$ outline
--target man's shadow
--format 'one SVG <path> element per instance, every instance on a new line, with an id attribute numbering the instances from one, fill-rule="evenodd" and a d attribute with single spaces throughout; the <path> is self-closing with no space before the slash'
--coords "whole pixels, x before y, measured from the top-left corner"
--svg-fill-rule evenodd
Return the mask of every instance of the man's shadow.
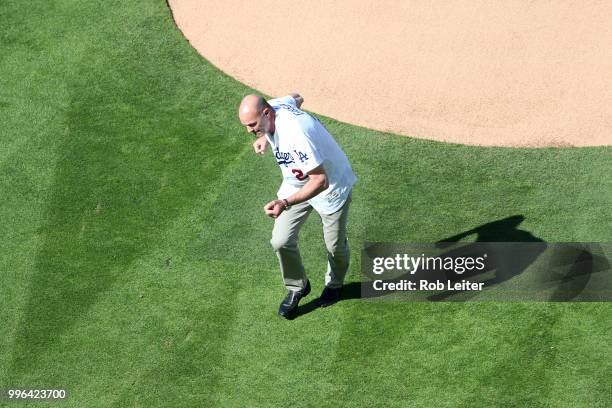
<path id="1" fill-rule="evenodd" d="M 522 215 L 515 215 L 503 219 L 484 224 L 471 230 L 463 232 L 459 234 L 439 240 L 437 244 L 442 245 L 445 243 L 450 243 L 457 242 L 466 237 L 477 234 L 476 242 L 545 242 L 528 231 L 518 229 L 518 227 L 526 218 Z"/>
<path id="2" fill-rule="evenodd" d="M 475 269 L 458 274 L 453 271 L 438 271 L 438 278 L 450 281 L 452 283 L 465 279 L 482 283 L 484 287 L 500 284 L 523 272 L 547 247 L 545 242 L 528 231 L 519 229 L 519 225 L 524 221 L 524 216 L 516 215 L 484 224 L 472 229 L 440 240 L 436 243 L 436 247 L 441 249 L 450 248 L 436 256 L 442 258 L 452 258 L 467 257 L 476 258 L 486 253 L 488 258 L 483 269 Z M 428 300 L 435 301 L 445 300 L 460 294 L 463 301 L 478 295 L 477 291 L 442 291 L 427 297 Z M 509 256 L 510 251 L 503 252 L 497 251 L 487 245 L 489 243 L 530 243 L 521 247 L 521 257 Z M 457 243 L 470 236 L 475 236 L 473 242 L 457 247 Z M 393 280 L 409 279 L 420 272 L 415 270 L 415 275 L 405 274 Z M 382 293 L 378 292 L 375 296 Z"/>
<path id="3" fill-rule="evenodd" d="M 453 246 L 462 239 L 472 235 L 476 235 L 474 244 L 467 244 L 459 248 L 451 249 L 438 255 L 442 257 L 472 256 L 481 253 L 482 247 L 477 243 L 490 242 L 519 242 L 540 243 L 537 245 L 529 244 L 530 250 L 522 257 L 508 260 L 490 259 L 487 263 L 488 267 L 481 271 L 469 272 L 459 275 L 452 273 L 445 276 L 448 280 L 455 281 L 478 275 L 483 275 L 494 272 L 493 276 L 481 282 L 486 286 L 497 284 L 507 280 L 525 270 L 546 248 L 546 243 L 541 239 L 535 236 L 528 231 L 517 228 L 526 219 L 521 214 L 487 223 L 467 231 L 440 240 L 435 244 L 439 248 L 447 248 Z M 369 291 L 366 296 L 362 296 L 362 282 L 351 282 L 343 288 L 341 300 L 353 299 L 364 297 L 371 298 L 389 295 L 387 291 Z M 454 294 L 466 292 L 442 292 L 427 298 L 431 300 L 444 300 Z M 413 274 L 406 273 L 387 282 L 398 282 L 404 279 L 412 280 Z M 498 264 L 506 262 L 501 268 L 492 271 L 493 264 Z"/>
<path id="4" fill-rule="evenodd" d="M 530 243 L 520 248 L 521 256 L 515 256 L 509 251 L 496 255 L 486 263 L 487 267 L 483 270 L 468 272 L 459 275 L 453 272 L 447 273 L 445 277 L 452 282 L 470 278 L 483 278 L 479 281 L 485 287 L 497 285 L 510 279 L 524 272 L 548 247 L 545 242 L 528 231 L 518 228 L 525 218 L 522 214 L 508 217 L 484 224 L 470 230 L 439 240 L 435 245 L 439 248 L 449 248 L 455 246 L 461 240 L 475 234 L 474 242 L 446 251 L 436 256 L 444 257 L 473 256 L 482 253 L 483 243 Z M 571 300 L 580 294 L 588 282 L 591 273 L 606 267 L 601 261 L 603 257 L 595 256 L 587 249 L 580 249 L 572 255 L 566 251 L 567 259 L 561 260 L 560 265 L 573 265 L 567 273 L 547 279 L 547 287 L 555 286 L 556 290 L 549 300 Z M 362 282 L 350 282 L 343 287 L 339 301 L 362 298 L 362 297 L 372 298 L 386 296 L 388 292 L 380 291 L 376 292 L 370 291 L 364 297 L 362 290 Z M 426 299 L 433 301 L 441 301 L 449 299 L 453 296 L 460 294 L 463 301 L 478 295 L 476 291 L 443 291 L 430 296 Z M 316 298 L 299 307 L 295 317 L 309 313 L 317 309 L 320 304 L 320 299 Z M 387 282 L 398 282 L 404 279 L 412 279 L 412 274 L 406 273 Z"/>
<path id="5" fill-rule="evenodd" d="M 445 253 L 441 255 L 454 257 L 479 255 L 482 251 L 478 243 L 496 243 L 501 250 L 493 251 L 494 258 L 488 260 L 485 270 L 461 274 L 450 272 L 445 277 L 452 282 L 470 278 L 483 278 L 488 273 L 494 276 L 480 280 L 484 288 L 502 283 L 524 272 L 549 247 L 547 243 L 527 231 L 517 228 L 524 220 L 524 216 L 518 215 L 483 225 L 472 230 L 441 240 L 437 243 L 438 247 L 448 246 L 472 234 L 477 234 L 475 243 Z M 554 301 L 569 301 L 580 298 L 582 300 L 595 300 L 592 293 L 583 293 L 591 278 L 593 273 L 609 270 L 610 265 L 605 256 L 596 252 L 602 252 L 592 245 L 564 244 L 564 245 L 552 247 L 552 259 L 549 266 L 536 270 L 535 281 L 528 283 L 528 287 L 521 290 L 528 292 L 515 294 L 519 296 L 526 295 L 528 299 L 534 299 Z M 444 291 L 427 297 L 433 301 L 447 300 L 459 294 L 459 300 L 468 300 L 478 295 L 478 291 Z M 505 251 L 501 243 L 511 243 Z M 551 289 L 555 289 L 552 294 L 546 295 Z M 475 254 L 471 253 L 473 247 Z"/>
<path id="6" fill-rule="evenodd" d="M 456 242 L 470 235 L 477 234 L 476 242 L 544 242 L 527 231 L 517 229 L 524 219 L 523 215 L 516 215 L 482 225 L 473 229 L 461 233 L 438 241 L 437 244 L 444 248 L 445 243 L 451 243 Z M 350 282 L 343 287 L 339 301 L 362 298 L 362 282 Z M 311 312 L 320 307 L 320 299 L 316 298 L 299 307 L 294 318 Z M 387 295 L 383 292 L 375 292 L 371 297 L 368 293 L 368 298 Z M 407 277 L 407 275 L 403 275 L 397 278 L 398 281 Z"/>

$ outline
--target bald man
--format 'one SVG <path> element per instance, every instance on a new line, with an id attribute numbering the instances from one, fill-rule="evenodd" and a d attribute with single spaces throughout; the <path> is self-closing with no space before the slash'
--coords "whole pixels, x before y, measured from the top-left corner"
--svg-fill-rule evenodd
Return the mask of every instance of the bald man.
<path id="1" fill-rule="evenodd" d="M 279 315 L 288 319 L 295 317 L 299 301 L 310 293 L 311 287 L 303 266 L 298 246 L 299 231 L 313 208 L 321 217 L 328 262 L 324 289 L 319 299 L 319 306 L 326 307 L 340 300 L 340 293 L 349 264 L 349 250 L 347 238 L 347 221 L 352 188 L 356 180 L 347 157 L 321 122 L 310 114 L 300 109 L 303 99 L 298 93 L 267 101 L 262 97 L 250 94 L 244 97 L 239 108 L 239 120 L 256 139 L 253 146 L 255 153 L 262 154 L 270 147 L 283 175 L 283 181 L 277 194 L 277 198 L 264 205 L 264 213 L 275 220 L 272 235 L 271 244 L 278 257 L 282 276 L 288 293 L 279 306 Z"/>

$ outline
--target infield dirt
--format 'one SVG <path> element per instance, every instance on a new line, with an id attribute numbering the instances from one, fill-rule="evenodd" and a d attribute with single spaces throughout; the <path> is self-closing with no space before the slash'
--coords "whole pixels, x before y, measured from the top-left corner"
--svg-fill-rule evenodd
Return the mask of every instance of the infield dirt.
<path id="1" fill-rule="evenodd" d="M 585 146 L 612 145 L 612 2 L 526 1 L 491 2 L 483 0 L 442 2 L 426 1 L 368 1 L 330 2 L 319 0 L 304 2 L 241 1 L 229 0 L 222 4 L 208 0 L 169 0 L 175 21 L 191 44 L 208 60 L 232 77 L 268 95 L 278 96 L 297 90 L 305 97 L 306 109 L 346 122 L 381 130 L 427 139 L 488 146 Z"/>

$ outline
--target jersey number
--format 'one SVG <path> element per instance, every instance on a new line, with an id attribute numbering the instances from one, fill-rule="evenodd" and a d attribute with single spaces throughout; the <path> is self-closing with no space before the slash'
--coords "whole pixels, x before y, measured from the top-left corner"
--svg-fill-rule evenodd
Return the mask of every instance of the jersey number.
<path id="1" fill-rule="evenodd" d="M 292 173 L 295 174 L 296 178 L 301 181 L 307 178 L 308 178 L 308 176 L 304 174 L 301 170 L 297 169 L 292 169 Z"/>

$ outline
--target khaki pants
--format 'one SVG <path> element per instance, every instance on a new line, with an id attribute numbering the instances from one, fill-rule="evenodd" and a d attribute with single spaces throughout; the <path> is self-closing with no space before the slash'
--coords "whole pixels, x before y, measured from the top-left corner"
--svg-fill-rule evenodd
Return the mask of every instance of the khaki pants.
<path id="1" fill-rule="evenodd" d="M 306 202 L 292 206 L 289 210 L 282 212 L 275 222 L 272 234 L 271 244 L 279 258 L 281 273 L 287 290 L 302 290 L 306 285 L 307 279 L 302 262 L 298 246 L 298 236 L 301 228 L 313 208 Z M 351 201 L 351 194 L 341 209 L 330 215 L 319 214 L 322 220 L 324 238 L 327 251 L 328 263 L 325 279 L 325 286 L 332 288 L 337 288 L 342 286 L 349 264 L 349 250 L 346 231 L 347 226 L 349 206 Z"/>

